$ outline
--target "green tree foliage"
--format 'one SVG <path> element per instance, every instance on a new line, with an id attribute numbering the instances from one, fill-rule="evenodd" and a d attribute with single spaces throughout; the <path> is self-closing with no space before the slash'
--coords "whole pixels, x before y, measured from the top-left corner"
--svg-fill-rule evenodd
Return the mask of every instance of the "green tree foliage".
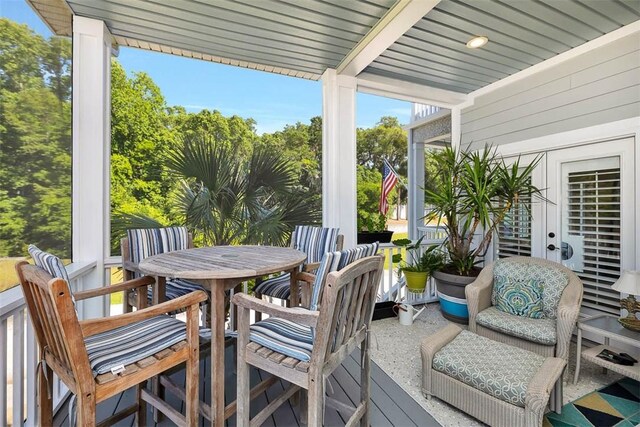
<path id="1" fill-rule="evenodd" d="M 0 256 L 24 256 L 27 243 L 34 243 L 65 258 L 70 256 L 71 232 L 71 136 L 70 75 L 71 45 L 69 39 L 54 37 L 46 40 L 27 27 L 2 18 L 0 22 L 0 167 Z"/>

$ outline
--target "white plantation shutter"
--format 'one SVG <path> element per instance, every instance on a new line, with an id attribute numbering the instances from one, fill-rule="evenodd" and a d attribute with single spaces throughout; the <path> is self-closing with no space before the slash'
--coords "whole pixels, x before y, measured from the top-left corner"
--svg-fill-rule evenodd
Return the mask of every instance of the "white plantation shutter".
<path id="1" fill-rule="evenodd" d="M 531 256 L 532 247 L 531 234 L 531 197 L 526 197 L 518 200 L 507 213 L 504 220 L 499 224 L 496 239 L 496 253 L 498 258 L 504 258 L 514 256 Z"/>
<path id="2" fill-rule="evenodd" d="M 620 310 L 619 293 L 610 288 L 620 275 L 621 225 L 620 167 L 572 172 L 568 174 L 566 194 L 566 224 L 569 243 L 581 242 L 581 247 L 572 248 L 573 251 L 582 251 L 582 263 L 580 271 L 575 271 L 584 283 L 583 306 L 618 315 Z M 563 253 L 563 260 L 569 254 Z"/>

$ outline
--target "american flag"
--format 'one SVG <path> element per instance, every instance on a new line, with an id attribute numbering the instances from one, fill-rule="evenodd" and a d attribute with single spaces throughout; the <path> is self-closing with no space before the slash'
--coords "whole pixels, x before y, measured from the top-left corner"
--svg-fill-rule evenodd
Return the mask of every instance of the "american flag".
<path id="1" fill-rule="evenodd" d="M 379 211 L 384 215 L 386 215 L 389 208 L 387 200 L 388 195 L 395 186 L 398 180 L 397 176 L 393 170 L 388 164 L 385 159 L 383 163 L 383 176 L 381 186 L 381 193 L 379 207 Z"/>

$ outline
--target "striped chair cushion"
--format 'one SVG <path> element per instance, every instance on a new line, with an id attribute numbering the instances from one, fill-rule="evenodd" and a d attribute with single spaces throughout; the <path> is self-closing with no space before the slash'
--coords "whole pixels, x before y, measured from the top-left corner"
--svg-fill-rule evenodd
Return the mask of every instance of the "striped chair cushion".
<path id="1" fill-rule="evenodd" d="M 257 322 L 250 326 L 250 333 L 249 340 L 277 352 L 297 359 L 303 361 L 310 361 L 311 354 L 313 347 L 313 339 L 311 328 L 288 320 L 274 317 Z"/>
<path id="2" fill-rule="evenodd" d="M 200 290 L 205 291 L 205 289 L 200 285 L 190 281 L 182 279 L 167 279 L 165 287 L 165 292 L 166 300 L 171 300 L 188 294 L 191 292 Z M 150 285 L 148 288 L 148 299 L 151 300 L 153 295 L 153 290 Z"/>
<path id="3" fill-rule="evenodd" d="M 148 319 L 91 336 L 85 339 L 85 343 L 91 368 L 95 376 L 109 372 L 114 368 L 134 363 L 186 339 L 186 323 L 166 315 L 162 315 Z"/>
<path id="4" fill-rule="evenodd" d="M 326 253 L 317 272 L 313 286 L 310 306 L 310 310 L 318 310 L 325 284 L 326 279 L 329 273 L 334 271 L 338 271 L 351 263 L 363 258 L 375 255 L 377 253 L 379 245 L 376 243 L 356 246 L 355 248 L 339 251 Z"/>
<path id="5" fill-rule="evenodd" d="M 281 299 L 288 299 L 290 296 L 290 273 L 286 273 L 268 279 L 264 281 L 255 287 L 254 291 L 259 294 Z"/>
<path id="6" fill-rule="evenodd" d="M 35 265 L 45 270 L 53 277 L 63 279 L 68 283 L 71 297 L 74 307 L 77 305 L 71 287 L 69 277 L 65 267 L 61 259 L 50 253 L 41 250 L 32 244 L 28 246 L 28 251 L 31 257 L 33 258 Z"/>
<path id="7" fill-rule="evenodd" d="M 339 228 L 332 228 L 309 226 L 296 226 L 292 237 L 293 241 L 293 247 L 298 250 L 305 252 L 307 255 L 306 263 L 313 263 L 320 262 L 324 253 L 336 251 L 337 239 Z M 263 295 L 281 299 L 289 299 L 290 295 L 290 273 L 285 273 L 266 280 L 256 287 L 256 292 Z"/>
<path id="8" fill-rule="evenodd" d="M 309 226 L 301 226 L 299 225 L 295 227 L 293 237 L 293 247 L 303 252 L 307 255 L 306 263 L 315 263 L 321 261 L 325 253 L 335 251 L 336 249 L 337 237 L 339 232 L 339 228 L 333 228 Z"/>
<path id="9" fill-rule="evenodd" d="M 168 252 L 187 249 L 188 247 L 188 230 L 184 227 L 168 227 L 166 228 L 142 229 L 131 229 L 127 230 L 127 234 L 129 245 L 129 252 L 130 260 L 136 264 L 150 256 Z M 139 277 L 140 273 L 134 273 L 134 277 Z"/>

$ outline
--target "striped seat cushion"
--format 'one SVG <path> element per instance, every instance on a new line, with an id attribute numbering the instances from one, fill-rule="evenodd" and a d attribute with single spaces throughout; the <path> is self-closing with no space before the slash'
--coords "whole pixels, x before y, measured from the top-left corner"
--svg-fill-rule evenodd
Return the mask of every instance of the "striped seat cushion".
<path id="1" fill-rule="evenodd" d="M 293 235 L 293 247 L 303 252 L 307 255 L 306 263 L 315 263 L 321 261 L 325 253 L 334 251 L 336 250 L 337 238 L 339 232 L 338 228 L 319 227 L 311 226 L 301 226 L 299 225 L 295 227 Z"/>
<path id="2" fill-rule="evenodd" d="M 339 229 L 335 228 L 308 226 L 297 225 L 292 236 L 292 242 L 294 248 L 303 252 L 307 255 L 306 263 L 316 263 L 321 261 L 324 254 L 328 252 L 332 252 L 336 250 L 337 240 Z M 281 299 L 289 299 L 290 295 L 290 274 L 286 273 L 266 280 L 256 287 L 256 292 L 263 295 Z"/>
<path id="3" fill-rule="evenodd" d="M 254 291 L 259 294 L 281 299 L 288 299 L 290 296 L 290 273 L 286 273 L 268 279 L 264 281 L 255 287 Z"/>
<path id="4" fill-rule="evenodd" d="M 141 229 L 131 229 L 127 230 L 127 234 L 129 245 L 129 255 L 130 261 L 136 264 L 145 259 L 151 256 L 163 253 L 188 249 L 188 230 L 184 227 L 167 227 L 165 228 Z M 140 277 L 140 273 L 134 272 L 134 277 Z"/>
<path id="5" fill-rule="evenodd" d="M 75 308 L 76 302 L 71 288 L 68 274 L 62 260 L 53 254 L 41 250 L 36 246 L 32 244 L 28 246 L 28 252 L 34 261 L 35 265 L 45 270 L 53 277 L 65 280 L 69 286 L 70 295 Z"/>
<path id="6" fill-rule="evenodd" d="M 166 315 L 162 315 L 148 319 L 91 336 L 85 339 L 86 349 L 94 376 L 109 372 L 114 368 L 131 364 L 143 359 L 186 339 L 186 323 Z"/>
<path id="7" fill-rule="evenodd" d="M 250 326 L 250 333 L 249 340 L 284 355 L 303 361 L 310 361 L 313 345 L 313 336 L 310 327 L 287 320 L 274 317 L 257 322 Z"/>
<path id="8" fill-rule="evenodd" d="M 309 310 L 318 310 L 327 277 L 330 272 L 338 271 L 352 263 L 363 258 L 375 255 L 379 246 L 377 242 L 372 244 L 360 245 L 353 248 L 335 252 L 326 253 L 317 272 L 313 286 L 310 306 Z"/>
<path id="9" fill-rule="evenodd" d="M 182 279 L 167 279 L 165 287 L 165 292 L 166 300 L 171 300 L 188 294 L 191 292 L 200 290 L 205 291 L 205 289 L 200 285 L 190 281 Z M 153 290 L 150 285 L 148 288 L 148 299 L 151 300 L 153 295 Z"/>

